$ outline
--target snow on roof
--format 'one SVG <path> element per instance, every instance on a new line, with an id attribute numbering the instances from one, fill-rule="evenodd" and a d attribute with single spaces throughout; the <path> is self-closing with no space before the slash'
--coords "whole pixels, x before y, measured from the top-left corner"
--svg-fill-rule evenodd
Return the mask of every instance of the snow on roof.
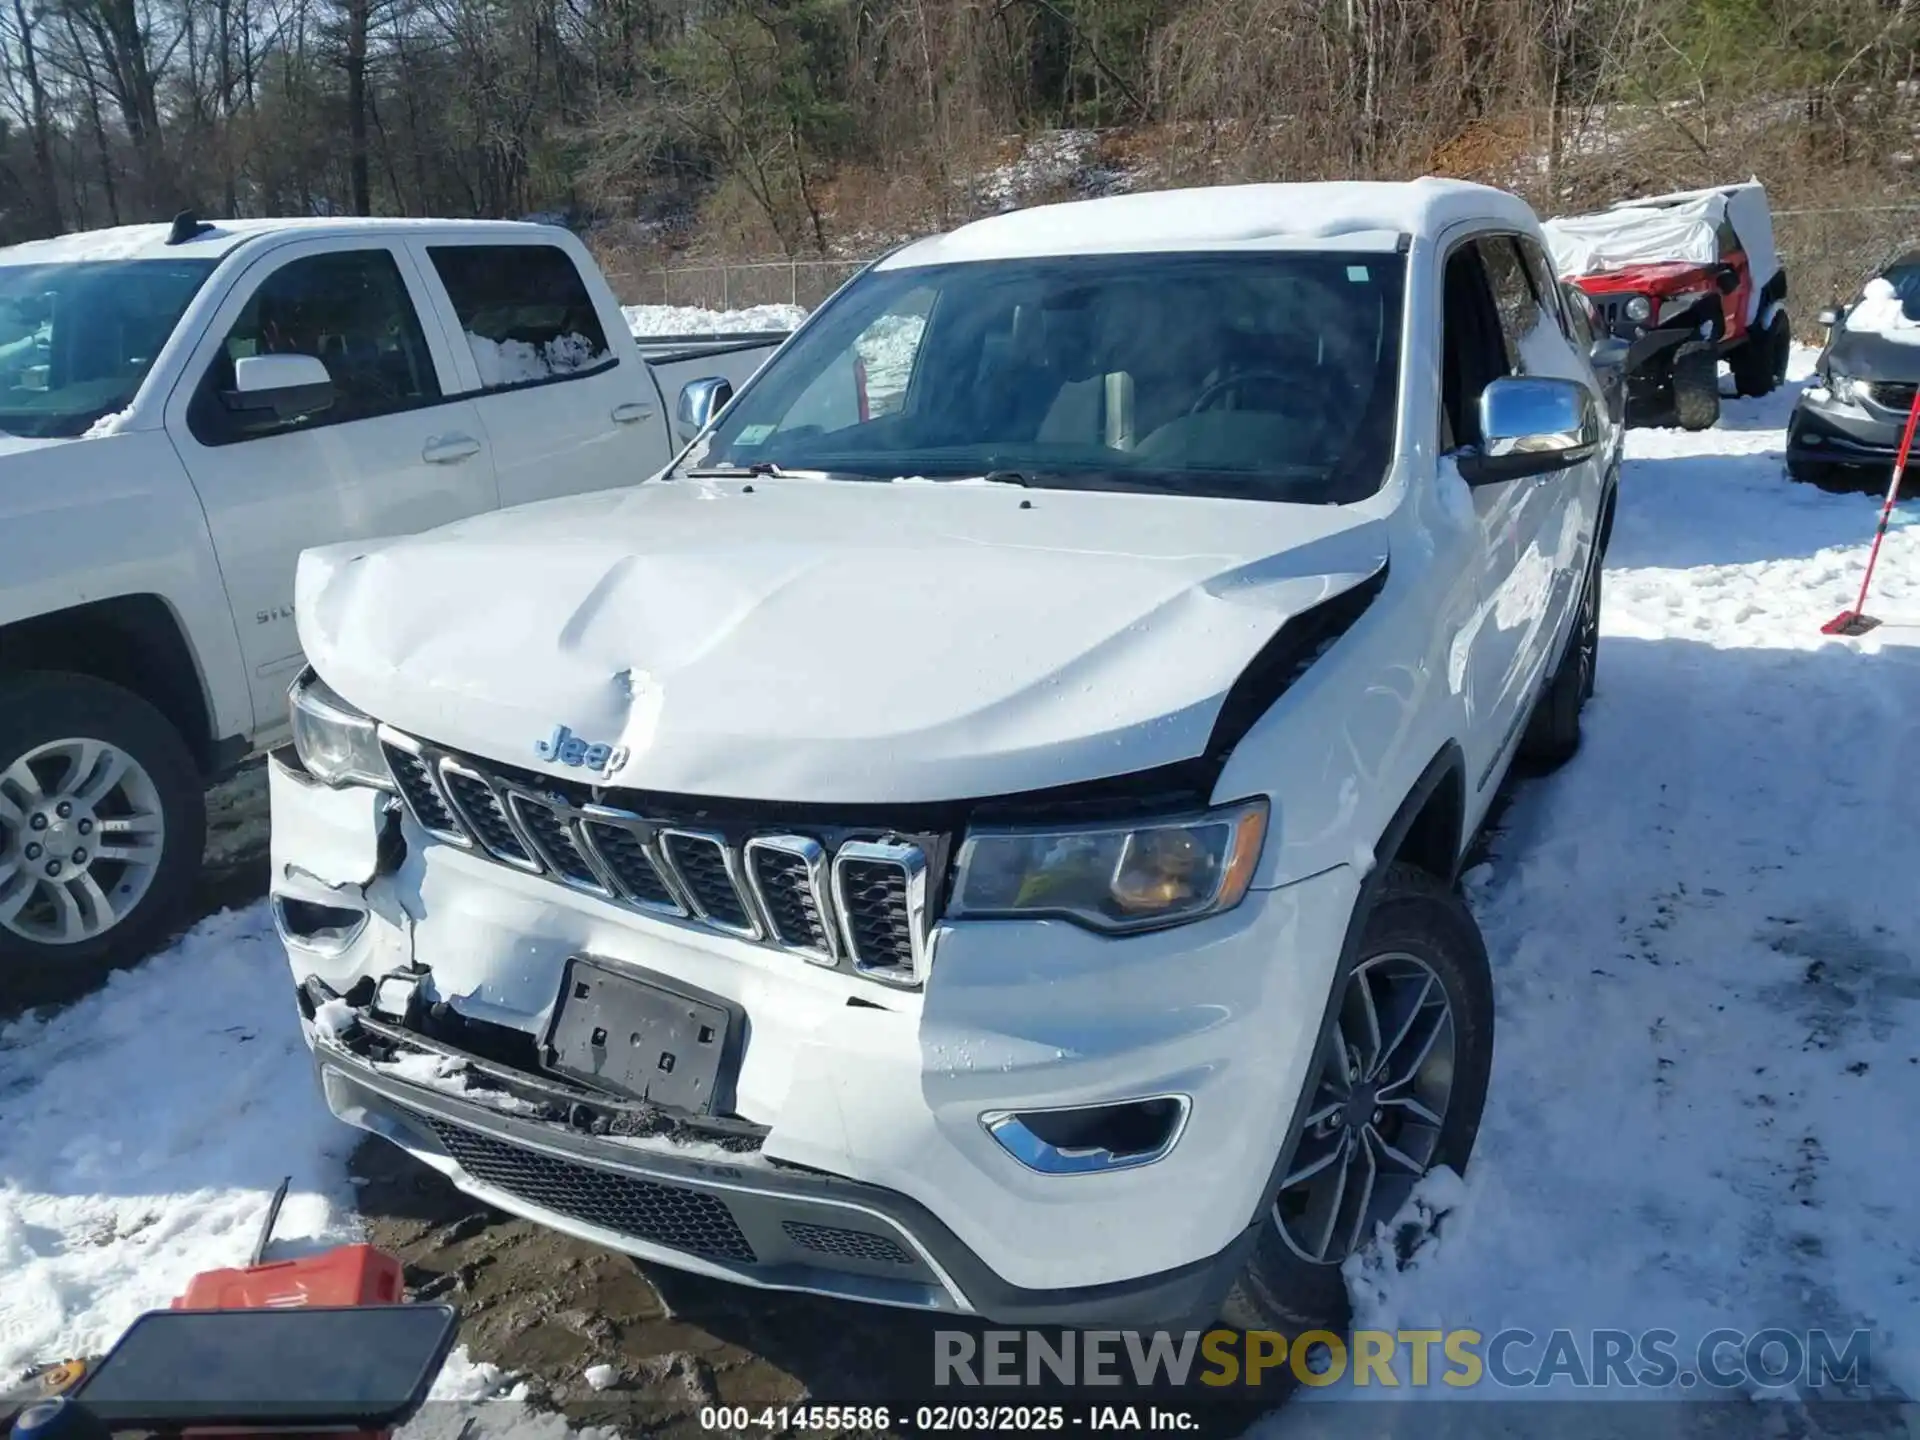
<path id="1" fill-rule="evenodd" d="M 166 242 L 172 228 L 169 223 L 131 225 L 81 232 L 0 248 L 0 266 L 79 263 L 132 259 L 218 259 L 248 240 L 294 230 L 318 238 L 379 232 L 436 230 L 493 231 L 525 239 L 529 230 L 542 228 L 515 221 L 321 217 L 208 221 L 210 228 L 186 243 L 170 246 Z"/>
<path id="2" fill-rule="evenodd" d="M 1764 195 L 1764 186 L 1754 177 L 1746 182 L 1738 182 L 1654 196 L 1639 197 L 1617 202 L 1608 208 L 1616 211 L 1620 210 L 1674 206 L 1716 197 L 1732 198 L 1738 192 L 1757 191 Z"/>
<path id="3" fill-rule="evenodd" d="M 1391 249 L 1401 236 L 1431 237 L 1462 219 L 1496 218 L 1531 230 L 1537 219 L 1524 201 L 1504 191 L 1466 182 L 1428 178 L 1410 182 L 1332 182 L 1240 185 L 1128 194 L 1028 208 L 988 218 L 908 246 L 884 260 L 878 268 L 893 269 L 950 262 L 1081 254 L 1188 250 L 1313 248 Z"/>

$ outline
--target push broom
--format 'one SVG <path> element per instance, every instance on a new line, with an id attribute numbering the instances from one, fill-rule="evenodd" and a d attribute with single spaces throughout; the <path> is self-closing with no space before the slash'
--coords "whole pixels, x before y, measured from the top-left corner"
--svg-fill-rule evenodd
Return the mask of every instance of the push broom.
<path id="1" fill-rule="evenodd" d="M 1916 386 L 1885 500 L 1881 510 L 1862 585 L 1854 609 L 1842 611 L 1821 627 L 1822 634 L 1848 636 L 1864 635 L 1882 622 L 1865 613 L 1864 607 L 1878 555 L 1899 495 L 1917 423 L 1920 423 L 1920 386 Z"/>

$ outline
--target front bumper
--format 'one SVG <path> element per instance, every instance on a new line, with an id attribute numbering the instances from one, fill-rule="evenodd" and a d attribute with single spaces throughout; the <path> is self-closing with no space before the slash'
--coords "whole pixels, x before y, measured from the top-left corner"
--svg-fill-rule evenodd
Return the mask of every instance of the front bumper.
<path id="1" fill-rule="evenodd" d="M 274 898 L 343 918 L 320 934 L 283 932 L 296 982 L 313 978 L 338 995 L 409 966 L 428 972 L 431 997 L 469 1018 L 541 1038 L 552 1021 L 566 964 L 576 956 L 720 997 L 748 1016 L 730 1112 L 763 1135 L 757 1152 L 713 1158 L 708 1148 L 594 1135 L 508 1113 L 357 1057 L 315 1026 L 316 1063 L 335 1114 L 397 1142 L 491 1204 L 650 1260 L 748 1283 L 1043 1323 L 1158 1323 L 1207 1317 L 1236 1271 L 1294 1118 L 1359 886 L 1348 868 L 1250 897 L 1231 913 L 1159 933 L 1109 940 L 1060 922 L 980 922 L 939 926 L 925 992 L 903 993 L 751 943 L 646 915 L 431 841 L 369 791 L 326 791 L 278 759 L 271 761 Z M 1106 1105 L 1153 1095 L 1184 1096 L 1187 1115 L 1172 1150 L 1150 1164 L 1095 1173 L 1047 1174 L 1021 1164 L 982 1122 L 992 1112 Z M 648 1230 L 626 1205 L 599 1201 L 636 1185 L 668 1186 L 713 1200 L 752 1255 L 694 1249 L 675 1230 Z M 850 1247 L 887 1257 L 850 1263 Z"/>
<path id="2" fill-rule="evenodd" d="M 325 1099 L 336 1117 L 392 1141 L 485 1203 L 609 1249 L 698 1274 L 765 1289 L 801 1291 L 900 1307 L 985 1317 L 1008 1324 L 1156 1327 L 1211 1321 L 1242 1263 L 1251 1228 L 1220 1252 L 1174 1270 L 1115 1284 L 1048 1291 L 1022 1290 L 1003 1281 L 924 1205 L 884 1189 L 693 1143 L 632 1144 L 570 1131 L 562 1125 L 498 1112 L 355 1057 L 326 1037 L 315 1042 L 315 1067 Z"/>
<path id="3" fill-rule="evenodd" d="M 1791 458 L 1836 464 L 1889 464 L 1896 458 L 1906 416 L 1869 403 L 1848 403 L 1831 398 L 1831 391 L 1804 391 L 1788 424 L 1787 449 Z"/>

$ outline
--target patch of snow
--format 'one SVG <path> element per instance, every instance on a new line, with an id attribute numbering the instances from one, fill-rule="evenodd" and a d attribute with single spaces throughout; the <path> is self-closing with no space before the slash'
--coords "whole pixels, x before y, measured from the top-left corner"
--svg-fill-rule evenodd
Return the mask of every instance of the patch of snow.
<path id="1" fill-rule="evenodd" d="M 484 386 L 491 389 L 571 374 L 601 362 L 607 353 L 586 337 L 577 333 L 558 336 L 543 344 L 512 340 L 497 341 L 467 331 L 465 337 Z"/>
<path id="2" fill-rule="evenodd" d="M 140 1313 L 167 1307 L 198 1271 L 244 1265 L 273 1191 L 284 1175 L 294 1180 L 275 1228 L 276 1254 L 308 1251 L 357 1238 L 357 1224 L 344 1166 L 358 1136 L 331 1116 L 313 1082 L 285 959 L 264 903 L 202 921 L 170 949 L 50 1018 L 25 1017 L 0 1032 L 0 1389 L 33 1364 L 105 1352 Z"/>
<path id="3" fill-rule="evenodd" d="M 1844 316 L 1844 328 L 1851 332 L 1875 334 L 1896 342 L 1920 345 L 1920 320 L 1909 315 L 1896 288 L 1885 277 L 1876 277 L 1864 286 L 1861 300 Z"/>
<path id="4" fill-rule="evenodd" d="M 738 310 L 713 310 L 691 307 L 640 305 L 623 307 L 623 313 L 633 334 L 640 339 L 693 335 L 792 331 L 807 315 L 805 307 L 781 304 L 756 306 Z"/>
<path id="5" fill-rule="evenodd" d="M 110 413 L 97 420 L 82 434 L 81 438 L 85 439 L 102 438 L 117 433 L 126 415 L 125 410 Z"/>
<path id="6" fill-rule="evenodd" d="M 583 1378 L 592 1389 L 597 1392 L 605 1391 L 615 1385 L 620 1380 L 620 1373 L 613 1365 L 603 1363 L 587 1367 L 583 1372 Z"/>
<path id="7" fill-rule="evenodd" d="M 353 1008 L 345 999 L 337 997 L 326 1001 L 316 1008 L 313 1023 L 315 1028 L 320 1034 L 337 1039 L 345 1036 L 353 1030 L 357 1022 Z"/>
<path id="8" fill-rule="evenodd" d="M 919 314 L 892 314 L 883 316 L 867 329 L 854 344 L 865 370 L 866 390 L 871 415 L 886 414 L 906 390 L 924 329 L 926 316 Z"/>

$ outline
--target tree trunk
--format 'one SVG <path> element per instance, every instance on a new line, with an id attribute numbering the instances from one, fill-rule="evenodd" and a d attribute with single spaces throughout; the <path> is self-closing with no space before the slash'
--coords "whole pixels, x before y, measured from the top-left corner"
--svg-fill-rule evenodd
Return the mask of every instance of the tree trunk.
<path id="1" fill-rule="evenodd" d="M 18 29 L 21 71 L 28 88 L 29 124 L 35 172 L 35 199 L 38 212 L 36 227 L 41 234 L 52 235 L 61 232 L 62 222 L 50 136 L 51 126 L 46 90 L 39 68 L 35 33 L 38 17 L 29 18 L 23 0 L 14 0 L 14 10 Z"/>
<path id="2" fill-rule="evenodd" d="M 371 0 L 347 0 L 346 66 L 349 156 L 349 180 L 353 213 L 360 216 L 371 216 L 367 115 L 366 78 Z"/>

